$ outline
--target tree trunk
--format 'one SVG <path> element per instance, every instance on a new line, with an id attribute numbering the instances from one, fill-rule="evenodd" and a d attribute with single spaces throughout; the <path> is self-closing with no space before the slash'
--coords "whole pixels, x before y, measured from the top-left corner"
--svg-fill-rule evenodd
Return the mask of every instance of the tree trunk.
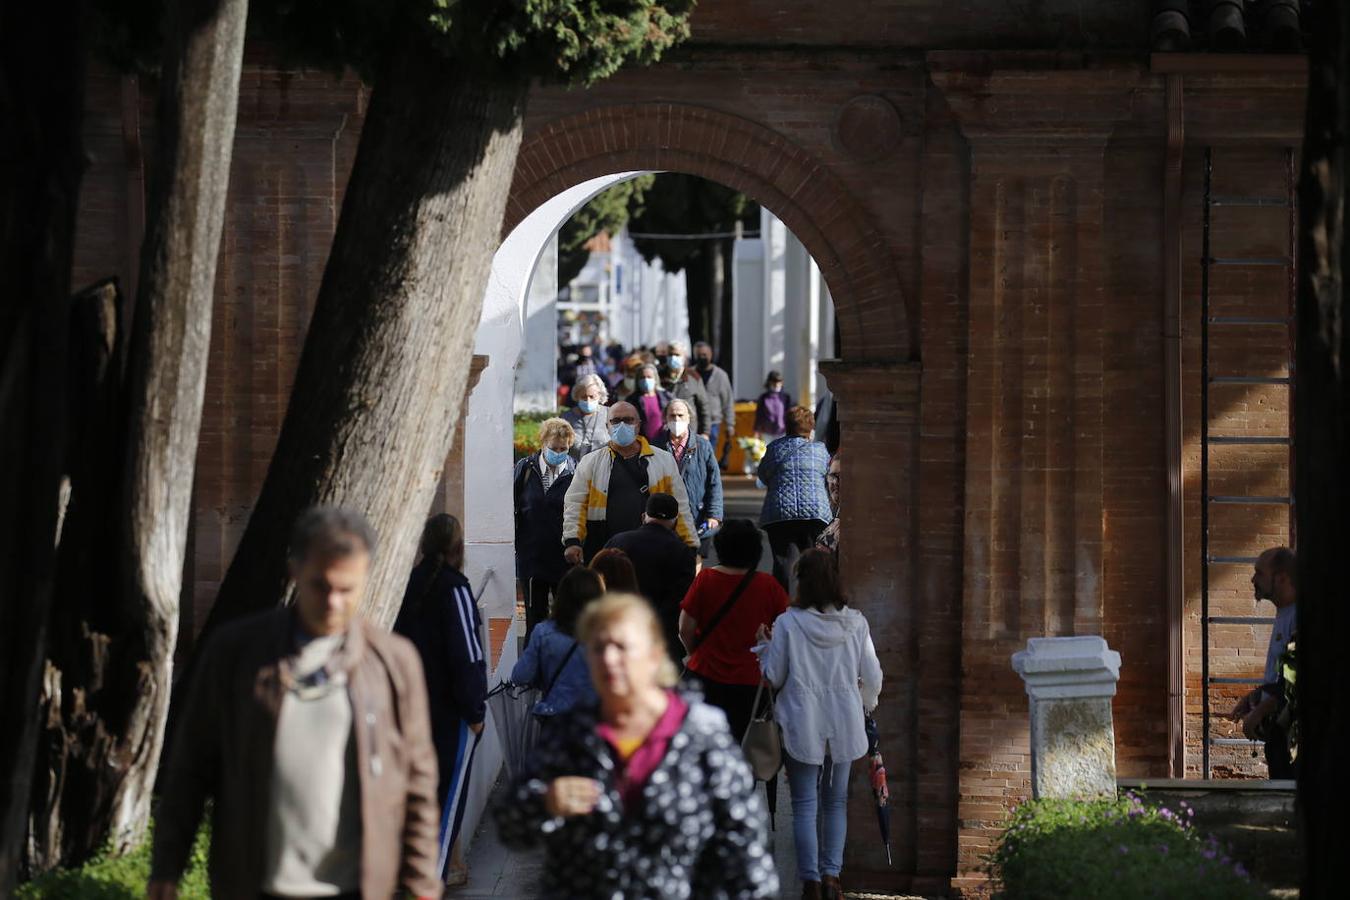
<path id="1" fill-rule="evenodd" d="M 128 850 L 143 838 L 164 735 L 188 521 L 206 373 L 216 268 L 234 139 L 247 0 L 187 0 L 171 7 L 157 131 L 159 135 L 124 392 L 119 389 L 117 364 L 90 367 L 71 408 L 74 426 L 84 429 L 71 464 L 72 501 L 61 549 L 62 559 L 42 699 L 45 726 L 32 798 L 31 868 L 39 870 L 80 861 L 110 839 L 116 851 Z M 96 332 L 96 343 L 117 357 L 117 335 Z"/>
<path id="2" fill-rule="evenodd" d="M 0 307 L 0 542 L 0 717 L 6 733 L 0 744 L 0 896 L 10 896 L 19 875 L 38 730 L 37 701 L 54 571 L 64 437 L 65 368 L 71 267 L 79 188 L 84 166 L 82 140 L 84 53 L 82 11 L 55 4 L 10 3 L 0 7 L 0 182 L 0 278 L 5 298 Z"/>
<path id="3" fill-rule="evenodd" d="M 721 299 L 719 317 L 716 321 L 716 336 L 711 343 L 717 354 L 718 365 L 730 374 L 734 363 L 734 258 L 735 238 L 723 241 L 722 257 Z"/>
<path id="4" fill-rule="evenodd" d="M 409 40 L 376 82 L 334 240 L 299 365 L 292 396 L 263 488 L 209 618 L 208 630 L 231 618 L 286 602 L 289 588 L 286 553 L 289 529 L 299 513 L 312 504 L 343 504 L 366 514 L 380 538 L 362 611 L 387 627 L 397 613 L 419 535 L 447 454 L 461 405 L 483 298 L 520 142 L 526 84 L 492 80 L 461 71 L 423 40 Z M 511 366 L 514 360 L 493 360 L 491 364 Z"/>
<path id="5" fill-rule="evenodd" d="M 1345 258 L 1346 140 L 1350 116 L 1350 3 L 1321 3 L 1314 25 L 1300 191 L 1300 253 L 1296 417 L 1296 499 L 1299 573 L 1298 682 L 1300 719 L 1299 796 L 1305 853 L 1304 898 L 1339 896 L 1343 880 L 1342 814 L 1350 797 L 1350 772 L 1344 764 L 1350 741 L 1350 703 L 1345 696 L 1344 639 L 1350 632 L 1350 609 L 1344 601 L 1343 564 L 1350 551 L 1350 397 L 1347 368 L 1350 363 L 1350 303 L 1342 270 Z"/>
<path id="6" fill-rule="evenodd" d="M 715 242 L 707 244 L 700 242 L 700 250 L 689 258 L 686 268 L 686 298 L 689 324 L 690 340 L 695 342 L 708 340 L 710 331 L 710 313 L 713 303 L 715 282 L 717 278 L 714 256 L 708 249 L 712 246 L 716 246 Z"/>

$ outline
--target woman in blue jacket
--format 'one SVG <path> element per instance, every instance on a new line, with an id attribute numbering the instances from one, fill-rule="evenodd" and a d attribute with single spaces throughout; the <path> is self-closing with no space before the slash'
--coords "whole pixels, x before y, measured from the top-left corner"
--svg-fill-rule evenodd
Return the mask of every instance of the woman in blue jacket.
<path id="1" fill-rule="evenodd" d="M 695 433 L 692 412 L 685 400 L 670 401 L 665 413 L 665 427 L 658 439 L 656 446 L 666 450 L 674 456 L 688 495 L 689 508 L 700 540 L 700 555 L 707 559 L 711 546 L 711 538 L 724 518 L 723 490 L 720 469 L 713 446 L 707 438 Z"/>
<path id="2" fill-rule="evenodd" d="M 426 521 L 420 545 L 421 558 L 410 577 L 393 631 L 407 637 L 419 650 L 426 680 L 433 741 L 438 757 L 438 801 L 441 812 L 438 870 L 449 885 L 467 882 L 467 870 L 458 861 L 455 849 L 464 814 L 467 783 L 484 725 L 487 692 L 486 657 L 482 639 L 482 622 L 468 581 L 461 572 L 464 558 L 464 531 L 459 521 L 449 514 L 439 514 Z"/>
<path id="3" fill-rule="evenodd" d="M 760 522 L 768 536 L 774 559 L 774 574 L 785 589 L 790 589 L 788 577 L 797 556 L 813 546 L 820 534 L 833 519 L 827 483 L 830 455 L 824 444 L 811 439 L 815 417 L 809 408 L 798 406 L 789 409 L 786 418 L 787 434 L 770 443 L 758 468 L 758 479 L 767 487 Z"/>
<path id="4" fill-rule="evenodd" d="M 516 684 L 527 684 L 539 689 L 541 695 L 532 712 L 547 724 L 555 717 L 569 712 L 576 707 L 595 706 L 597 698 L 585 657 L 574 637 L 575 624 L 584 609 L 591 601 L 605 594 L 604 582 L 599 573 L 578 566 L 563 576 L 556 589 L 551 617 L 537 626 L 529 639 L 524 652 L 513 668 L 510 680 Z"/>

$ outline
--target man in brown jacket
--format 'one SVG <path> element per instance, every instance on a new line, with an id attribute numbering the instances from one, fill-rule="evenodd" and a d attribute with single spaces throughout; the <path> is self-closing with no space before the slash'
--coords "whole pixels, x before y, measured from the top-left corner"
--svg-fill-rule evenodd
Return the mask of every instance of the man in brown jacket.
<path id="1" fill-rule="evenodd" d="M 409 642 L 363 621 L 358 614 L 375 539 L 364 518 L 348 510 L 320 507 L 302 514 L 291 537 L 290 565 L 296 588 L 295 607 L 260 614 L 225 627 L 208 642 L 193 681 L 166 773 L 157 814 L 149 898 L 174 900 L 209 795 L 213 800 L 210 869 L 214 898 L 326 897 L 387 898 L 404 891 L 416 897 L 439 898 L 442 889 L 437 874 L 436 756 L 431 739 L 424 678 L 417 652 Z"/>

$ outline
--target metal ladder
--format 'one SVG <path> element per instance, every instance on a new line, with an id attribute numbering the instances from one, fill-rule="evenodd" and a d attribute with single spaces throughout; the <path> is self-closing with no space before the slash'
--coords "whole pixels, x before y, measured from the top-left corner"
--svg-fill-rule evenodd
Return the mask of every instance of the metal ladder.
<path id="1" fill-rule="evenodd" d="M 1286 197 L 1244 197 L 1213 194 L 1213 148 L 1206 148 L 1204 156 L 1204 191 L 1201 308 L 1201 450 L 1200 454 L 1201 512 L 1201 587 L 1203 779 L 1211 779 L 1211 748 L 1217 746 L 1261 746 L 1243 737 L 1215 737 L 1212 733 L 1211 688 L 1216 685 L 1259 685 L 1262 677 L 1213 676 L 1210 672 L 1211 625 L 1241 625 L 1274 626 L 1274 617 L 1210 615 L 1210 569 L 1214 566 L 1254 566 L 1258 556 L 1211 556 L 1210 513 L 1212 505 L 1278 505 L 1287 508 L 1292 546 L 1294 522 L 1293 512 L 1294 362 L 1297 224 L 1295 204 L 1296 187 L 1293 149 L 1285 149 Z M 1282 385 L 1288 388 L 1289 428 L 1284 436 L 1210 435 L 1210 391 L 1213 384 Z M 1215 495 L 1210 493 L 1209 448 L 1224 445 L 1277 445 L 1289 448 L 1289 496 Z M 1212 255 L 1213 210 L 1228 207 L 1272 207 L 1288 209 L 1289 234 L 1287 255 L 1280 257 L 1219 258 Z M 1210 372 L 1211 327 L 1219 332 L 1230 326 L 1258 326 L 1285 330 L 1289 351 L 1287 376 L 1213 376 Z M 1287 271 L 1288 302 L 1286 315 L 1277 317 L 1211 315 L 1211 272 L 1215 267 L 1281 267 Z"/>

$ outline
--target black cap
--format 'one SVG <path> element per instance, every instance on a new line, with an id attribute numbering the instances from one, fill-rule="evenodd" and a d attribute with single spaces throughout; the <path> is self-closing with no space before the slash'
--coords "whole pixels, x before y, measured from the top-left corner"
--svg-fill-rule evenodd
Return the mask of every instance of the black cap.
<path id="1" fill-rule="evenodd" d="M 672 520 L 678 517 L 679 513 L 678 500 L 671 494 L 658 492 L 650 495 L 646 505 L 646 515 L 653 519 Z"/>

